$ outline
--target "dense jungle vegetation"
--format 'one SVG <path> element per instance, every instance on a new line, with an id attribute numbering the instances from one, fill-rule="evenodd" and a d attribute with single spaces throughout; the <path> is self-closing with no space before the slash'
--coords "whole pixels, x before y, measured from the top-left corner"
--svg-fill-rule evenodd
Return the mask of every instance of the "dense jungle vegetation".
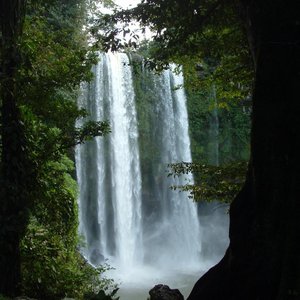
<path id="1" fill-rule="evenodd" d="M 0 294 L 15 296 L 23 294 L 40 299 L 60 299 L 67 296 L 80 299 L 86 294 L 99 292 L 113 286 L 111 281 L 100 276 L 107 267 L 93 269 L 78 252 L 78 244 L 81 242 L 77 232 L 78 219 L 77 196 L 77 187 L 74 175 L 73 146 L 97 135 L 109 133 L 109 124 L 88 122 L 81 128 L 76 128 L 74 123 L 77 119 L 86 115 L 85 111 L 78 109 L 76 103 L 80 83 L 92 79 L 91 67 L 96 61 L 96 56 L 88 44 L 82 28 L 86 23 L 88 6 L 94 4 L 87 1 L 1 1 L 1 56 L 1 169 L 0 248 Z"/>
<path id="2" fill-rule="evenodd" d="M 187 190 L 194 201 L 211 201 L 218 200 L 224 202 L 231 202 L 240 189 L 245 178 L 246 168 L 249 156 L 250 122 L 251 107 L 250 94 L 246 100 L 244 95 L 240 92 L 237 87 L 225 96 L 217 98 L 216 91 L 216 82 L 207 76 L 201 78 L 196 66 L 201 63 L 195 61 L 184 64 L 185 84 L 184 86 L 187 98 L 189 125 L 193 163 L 189 162 L 175 162 L 169 166 L 169 176 L 180 176 L 192 172 L 196 181 L 195 185 L 188 184 L 182 187 L 174 186 L 173 189 Z M 152 162 L 156 160 L 160 149 L 153 148 L 155 142 L 151 142 L 151 138 L 155 140 L 155 135 L 150 124 L 156 113 L 157 100 L 158 96 L 153 93 L 155 89 L 153 82 L 154 70 L 149 70 L 143 66 L 148 60 L 141 61 L 142 57 L 146 57 L 153 48 L 152 42 L 147 45 L 143 44 L 137 51 L 141 55 L 132 55 L 131 62 L 133 70 L 140 136 L 140 153 L 142 160 L 142 169 L 147 174 L 152 174 Z M 224 87 L 227 84 L 223 82 Z"/>

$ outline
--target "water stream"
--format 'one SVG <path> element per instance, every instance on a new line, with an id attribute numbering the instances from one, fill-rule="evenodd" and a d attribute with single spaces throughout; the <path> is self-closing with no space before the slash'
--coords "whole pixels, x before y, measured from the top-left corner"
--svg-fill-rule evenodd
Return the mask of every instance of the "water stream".
<path id="1" fill-rule="evenodd" d="M 186 182 L 194 183 L 191 175 L 181 178 L 168 177 L 166 171 L 168 163 L 191 161 L 190 143 L 188 131 L 188 119 L 185 94 L 182 88 L 183 76 L 167 69 L 160 76 L 144 70 L 142 76 L 148 79 L 141 84 L 145 86 L 145 95 L 136 95 L 135 77 L 128 55 L 120 53 L 101 54 L 100 62 L 94 68 L 95 79 L 92 83 L 83 85 L 82 94 L 78 101 L 80 106 L 86 108 L 92 120 L 109 120 L 113 132 L 104 138 L 100 137 L 77 147 L 76 152 L 77 177 L 80 189 L 79 205 L 80 213 L 80 231 L 87 243 L 82 249 L 83 254 L 93 265 L 98 265 L 106 261 L 116 269 L 111 274 L 121 285 L 121 300 L 147 299 L 143 296 L 153 285 L 161 282 L 188 291 L 195 279 L 214 262 L 201 257 L 202 234 L 196 204 L 189 200 L 186 193 L 170 190 L 171 185 L 180 185 Z M 145 100 L 147 88 L 150 96 Z"/>

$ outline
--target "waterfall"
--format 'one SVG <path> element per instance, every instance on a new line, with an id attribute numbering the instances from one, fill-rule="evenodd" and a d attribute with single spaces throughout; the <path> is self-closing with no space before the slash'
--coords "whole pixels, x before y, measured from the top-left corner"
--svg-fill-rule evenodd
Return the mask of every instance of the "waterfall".
<path id="1" fill-rule="evenodd" d="M 188 268 L 196 265 L 199 260 L 199 255 L 201 248 L 199 223 L 195 204 L 189 200 L 186 193 L 182 193 L 170 190 L 170 185 L 182 185 L 187 183 L 185 180 L 192 184 L 193 180 L 192 176 L 188 174 L 185 178 L 167 178 L 165 171 L 168 164 L 182 161 L 187 162 L 191 162 L 190 143 L 188 129 L 188 122 L 185 93 L 182 88 L 183 82 L 183 78 L 182 74 L 176 74 L 171 70 L 165 70 L 161 75 L 149 74 L 146 82 L 153 81 L 152 91 L 155 96 L 152 102 L 153 109 L 152 116 L 150 121 L 152 130 L 154 133 L 151 143 L 157 145 L 156 153 L 152 160 L 152 173 L 154 173 L 154 180 L 145 189 L 153 190 L 151 196 L 145 197 L 146 201 L 156 202 L 154 209 L 148 209 L 147 215 L 151 216 L 149 223 L 144 225 L 145 229 L 145 256 L 153 263 L 159 263 L 161 268 L 168 267 L 176 262 L 177 267 Z"/>
<path id="2" fill-rule="evenodd" d="M 123 54 L 114 55 L 108 54 L 102 56 L 99 64 L 94 67 L 95 81 L 89 87 L 86 105 L 80 104 L 91 113 L 91 117 L 95 120 L 109 119 L 113 132 L 105 139 L 98 137 L 94 141 L 78 147 L 76 156 L 77 172 L 80 188 L 80 227 L 81 233 L 86 239 L 87 244 L 85 248 L 84 253 L 92 263 L 99 264 L 103 258 L 109 258 L 114 257 L 120 264 L 133 265 L 143 258 L 141 214 L 141 178 L 139 160 L 138 137 L 136 114 L 134 102 L 134 92 L 132 83 L 131 70 L 127 56 Z"/>
<path id="3" fill-rule="evenodd" d="M 187 175 L 185 179 L 167 177 L 167 164 L 191 160 L 186 99 L 183 88 L 176 88 L 183 85 L 183 75 L 167 69 L 160 76 L 144 70 L 142 76 L 147 77 L 146 81 L 139 82 L 144 89 L 148 89 L 149 99 L 143 99 L 144 95 L 136 95 L 137 86 L 133 69 L 126 54 L 118 53 L 101 54 L 100 61 L 93 69 L 95 76 L 93 83 L 82 86 L 82 93 L 78 104 L 88 110 L 91 120 L 109 120 L 113 132 L 104 138 L 100 137 L 77 147 L 76 152 L 77 175 L 80 191 L 79 203 L 80 215 L 80 232 L 86 241 L 82 251 L 89 261 L 96 265 L 107 259 L 121 269 L 131 270 L 138 265 L 151 265 L 160 269 L 173 267 L 189 269 L 199 267 L 201 246 L 200 229 L 196 205 L 189 200 L 186 193 L 171 190 L 169 186 L 186 184 L 186 180 L 193 183 L 192 175 Z"/>

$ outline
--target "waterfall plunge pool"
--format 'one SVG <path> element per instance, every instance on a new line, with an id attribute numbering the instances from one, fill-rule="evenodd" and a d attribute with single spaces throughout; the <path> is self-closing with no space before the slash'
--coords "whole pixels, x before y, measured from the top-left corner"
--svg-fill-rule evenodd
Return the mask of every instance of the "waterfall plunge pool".
<path id="1" fill-rule="evenodd" d="M 120 296 L 120 300 L 147 300 L 149 297 L 149 292 L 155 285 L 160 284 L 168 285 L 172 289 L 179 289 L 186 300 L 197 280 L 202 276 L 205 271 L 195 271 L 195 270 L 183 272 L 182 270 L 171 269 L 162 271 L 157 267 L 154 268 L 150 266 L 142 266 L 132 270 L 123 271 L 117 269 L 107 272 L 107 276 L 113 278 L 118 285 L 119 290 L 117 295 Z"/>

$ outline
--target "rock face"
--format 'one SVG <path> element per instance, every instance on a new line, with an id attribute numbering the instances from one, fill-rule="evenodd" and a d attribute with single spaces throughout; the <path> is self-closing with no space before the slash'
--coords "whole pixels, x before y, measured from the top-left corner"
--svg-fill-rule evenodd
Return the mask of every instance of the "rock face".
<path id="1" fill-rule="evenodd" d="M 183 296 L 178 289 L 170 289 L 169 286 L 161 284 L 159 284 L 155 286 L 149 291 L 150 296 L 150 300 L 184 300 L 184 298 Z"/>
<path id="2" fill-rule="evenodd" d="M 105 259 L 103 255 L 102 254 L 99 249 L 94 249 L 92 252 L 90 257 L 90 261 L 93 265 L 98 266 L 102 263 L 103 263 Z"/>

